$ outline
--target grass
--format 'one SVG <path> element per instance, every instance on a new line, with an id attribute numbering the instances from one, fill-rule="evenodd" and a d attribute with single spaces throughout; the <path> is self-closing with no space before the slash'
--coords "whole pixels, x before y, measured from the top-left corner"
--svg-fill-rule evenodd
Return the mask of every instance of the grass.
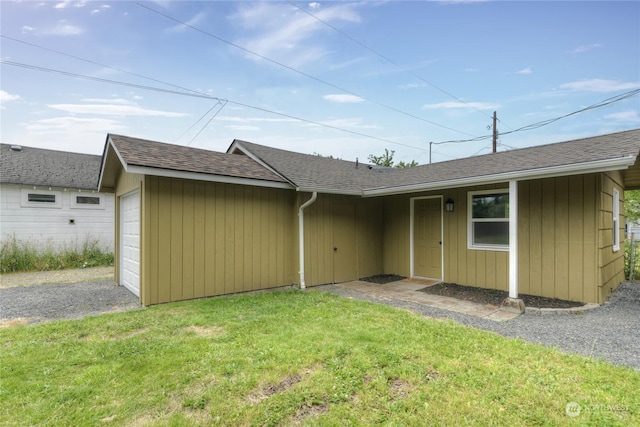
<path id="1" fill-rule="evenodd" d="M 34 242 L 26 241 L 19 241 L 14 237 L 2 243 L 0 250 L 0 274 L 25 271 L 44 271 L 103 266 L 113 266 L 114 258 L 113 253 L 103 251 L 98 239 L 86 238 L 79 250 L 73 245 L 65 245 L 60 248 L 54 248 L 51 244 L 41 251 Z"/>
<path id="2" fill-rule="evenodd" d="M 6 426 L 41 425 L 275 425 L 640 425 L 640 372 L 477 330 L 451 322 L 429 319 L 397 309 L 317 292 L 290 291 L 215 298 L 162 305 L 139 310 L 78 320 L 0 329 L 1 418 Z M 574 401 L 582 407 L 579 416 L 568 417 L 565 406 Z"/>

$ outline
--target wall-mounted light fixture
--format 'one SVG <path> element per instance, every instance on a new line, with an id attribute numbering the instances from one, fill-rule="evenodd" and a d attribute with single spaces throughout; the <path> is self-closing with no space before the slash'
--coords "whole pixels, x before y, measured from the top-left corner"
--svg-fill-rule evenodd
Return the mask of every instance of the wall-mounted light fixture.
<path id="1" fill-rule="evenodd" d="M 454 201 L 450 198 L 446 200 L 445 205 L 445 210 L 448 212 L 453 212 L 454 210 Z"/>

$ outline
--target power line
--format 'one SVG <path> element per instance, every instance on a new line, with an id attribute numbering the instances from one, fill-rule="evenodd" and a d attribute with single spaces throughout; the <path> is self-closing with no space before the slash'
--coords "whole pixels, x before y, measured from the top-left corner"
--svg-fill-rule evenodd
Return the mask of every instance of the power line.
<path id="1" fill-rule="evenodd" d="M 510 134 L 537 129 L 555 122 L 567 117 L 583 112 L 602 107 L 615 103 L 639 94 L 640 93 L 640 89 L 635 89 L 630 91 L 605 99 L 589 106 L 564 115 L 527 125 L 507 132 L 499 133 L 499 136 L 509 135 Z M 488 139 L 493 137 L 493 135 L 485 135 L 474 138 L 462 140 L 450 140 L 431 143 L 434 145 L 439 145 L 451 143 L 459 143 L 474 142 Z"/>
<path id="2" fill-rule="evenodd" d="M 137 5 L 150 11 L 189 28 L 250 54 L 308 78 L 343 92 L 357 97 L 384 108 L 404 115 L 445 129 L 458 133 L 470 136 L 474 136 L 473 135 L 426 119 L 381 102 L 373 100 L 349 90 L 341 87 L 309 74 L 287 65 L 250 50 L 244 47 L 183 21 L 141 3 L 137 3 Z"/>
<path id="3" fill-rule="evenodd" d="M 490 118 L 492 117 L 481 110 L 466 102 L 449 92 L 431 82 L 428 81 L 412 71 L 394 61 L 388 57 L 370 47 L 327 22 L 316 15 L 301 7 L 292 1 L 288 0 L 290 4 L 319 22 L 325 25 L 344 37 L 348 39 L 393 65 L 417 79 L 454 99 L 463 104 L 475 110 L 484 116 Z"/>
<path id="4" fill-rule="evenodd" d="M 216 103 L 214 106 L 210 111 L 217 105 L 220 105 L 220 107 L 197 133 L 187 144 L 187 146 L 190 146 L 193 142 L 204 130 L 223 109 L 227 103 L 227 100 L 225 100 L 224 103 Z"/>
<path id="5" fill-rule="evenodd" d="M 88 63 L 130 75 L 166 85 L 171 87 L 195 93 L 200 93 L 194 90 L 173 84 L 160 80 L 139 74 L 115 67 L 107 65 L 91 60 L 60 51 L 39 45 L 0 34 L 0 37 L 19 43 L 64 56 Z"/>
<path id="6" fill-rule="evenodd" d="M 167 94 L 199 98 L 213 100 L 223 103 L 227 102 L 235 105 L 267 113 L 277 115 L 294 120 L 362 137 L 426 152 L 427 149 L 406 144 L 380 137 L 375 136 L 352 130 L 341 128 L 340 127 L 303 118 L 236 101 L 222 99 L 196 91 L 186 92 L 131 83 L 80 74 L 38 66 L 0 59 L 0 64 L 2 64 L 29 69 L 37 71 L 59 74 L 68 77 L 76 78 L 104 83 L 117 85 L 139 89 L 159 92 Z"/>

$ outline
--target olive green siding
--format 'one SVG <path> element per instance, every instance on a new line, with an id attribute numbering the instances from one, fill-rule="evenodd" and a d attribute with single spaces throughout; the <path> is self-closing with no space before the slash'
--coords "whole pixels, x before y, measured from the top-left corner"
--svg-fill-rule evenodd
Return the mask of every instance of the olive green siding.
<path id="1" fill-rule="evenodd" d="M 143 200 L 143 272 L 141 282 L 142 304 L 148 305 L 166 302 L 263 289 L 292 284 L 295 280 L 294 227 L 293 207 L 295 195 L 290 191 L 257 187 L 148 176 L 145 180 Z"/>
<path id="2" fill-rule="evenodd" d="M 600 175 L 598 221 L 598 258 L 597 263 L 599 272 L 598 303 L 603 303 L 624 279 L 624 209 L 623 205 L 624 199 L 624 189 L 622 175 L 619 171 L 604 173 Z M 620 240 L 620 250 L 613 251 L 613 191 L 615 187 L 619 192 L 619 206 L 620 218 L 618 222 L 620 228 L 619 232 Z"/>
<path id="3" fill-rule="evenodd" d="M 519 261 L 519 293 L 584 302 L 598 302 L 597 293 L 598 279 L 597 258 L 597 208 L 598 174 L 590 174 L 521 182 L 519 186 L 519 220 L 518 239 Z"/>
<path id="4" fill-rule="evenodd" d="M 129 174 L 121 170 L 118 174 L 115 187 L 116 199 L 116 280 L 119 281 L 119 219 L 120 196 L 139 188 L 141 200 L 141 248 L 140 296 L 144 305 L 263 289 L 299 283 L 298 210 L 312 195 L 289 190 Z M 446 282 L 508 291 L 509 251 L 468 249 L 468 191 L 509 188 L 505 183 L 376 198 L 322 194 L 304 212 L 305 283 L 310 286 L 360 278 L 383 273 L 410 276 L 411 198 L 437 196 L 455 201 L 454 211 L 442 213 L 443 278 Z M 525 181 L 518 183 L 518 271 L 519 293 L 602 304 L 623 279 L 623 248 L 613 251 L 613 188 L 620 191 L 620 235 L 623 240 L 624 217 L 623 204 L 623 173 L 611 172 Z"/>
<path id="5" fill-rule="evenodd" d="M 467 248 L 467 191 L 472 191 L 499 188 L 505 189 L 505 185 L 490 185 L 466 188 L 388 197 L 384 202 L 384 238 L 383 243 L 384 261 L 384 273 L 410 276 L 410 200 L 415 197 L 434 196 L 442 196 L 444 201 L 450 198 L 454 201 L 454 212 L 443 212 L 443 240 L 444 280 L 447 282 L 479 287 L 504 290 L 508 290 L 508 251 L 498 251 L 471 250 Z"/>
<path id="6" fill-rule="evenodd" d="M 621 172 L 570 176 L 519 182 L 518 187 L 518 277 L 519 293 L 602 304 L 623 279 L 623 249 L 613 252 L 612 213 L 613 187 L 620 189 L 620 212 L 623 212 L 623 189 Z M 454 213 L 443 212 L 443 236 L 444 280 L 451 283 L 508 291 L 509 251 L 468 250 L 468 192 L 495 188 L 508 190 L 507 183 L 503 185 L 483 186 L 388 197 L 384 200 L 383 263 L 385 274 L 410 275 L 410 198 L 441 195 L 445 201 L 450 198 L 455 202 Z M 620 218 L 620 236 L 623 236 L 624 218 Z"/>
<path id="7" fill-rule="evenodd" d="M 316 201 L 304 210 L 305 264 L 305 283 L 310 286 L 334 282 L 334 256 L 347 256 L 353 265 L 353 271 L 351 280 L 382 273 L 382 201 L 378 199 L 363 199 L 359 197 L 319 194 Z M 348 252 L 334 253 L 333 232 L 340 218 L 333 215 L 333 204 L 350 204 L 354 206 L 355 229 L 353 233 L 355 240 Z M 298 207 L 311 197 L 307 192 L 299 196 Z"/>

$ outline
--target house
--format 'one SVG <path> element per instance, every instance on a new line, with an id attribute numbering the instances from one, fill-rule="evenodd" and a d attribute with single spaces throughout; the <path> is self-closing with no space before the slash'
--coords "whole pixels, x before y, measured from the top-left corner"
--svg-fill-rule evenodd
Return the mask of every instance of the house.
<path id="1" fill-rule="evenodd" d="M 297 284 L 302 287 L 346 281 L 377 274 L 395 274 L 415 278 L 432 278 L 458 284 L 509 291 L 515 302 L 520 293 L 592 303 L 603 303 L 625 277 L 621 241 L 624 237 L 624 189 L 640 188 L 640 129 L 403 169 L 384 168 L 281 150 L 235 139 L 225 154 L 116 135 L 107 135 L 99 183 L 100 190 L 116 193 L 116 280 L 139 295 L 145 305 Z"/>
<path id="2" fill-rule="evenodd" d="M 114 222 L 114 194 L 99 192 L 97 187 L 101 163 L 101 156 L 42 149 L 16 145 L 0 144 L 0 237 L 3 244 L 12 240 L 32 244 L 38 249 L 70 249 L 81 250 L 84 244 L 96 242 L 101 249 L 109 252 L 113 252 Z"/>

